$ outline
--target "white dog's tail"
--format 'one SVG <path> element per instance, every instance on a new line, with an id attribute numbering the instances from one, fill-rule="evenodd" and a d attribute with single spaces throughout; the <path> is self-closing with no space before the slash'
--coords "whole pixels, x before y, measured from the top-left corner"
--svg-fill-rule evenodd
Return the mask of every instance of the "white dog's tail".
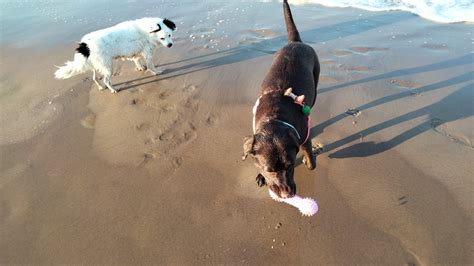
<path id="1" fill-rule="evenodd" d="M 88 70 L 88 64 L 87 60 L 90 54 L 90 50 L 86 43 L 80 43 L 78 47 L 74 56 L 74 60 L 66 62 L 64 66 L 60 67 L 55 73 L 55 79 L 66 79 L 79 74 L 83 73 Z"/>

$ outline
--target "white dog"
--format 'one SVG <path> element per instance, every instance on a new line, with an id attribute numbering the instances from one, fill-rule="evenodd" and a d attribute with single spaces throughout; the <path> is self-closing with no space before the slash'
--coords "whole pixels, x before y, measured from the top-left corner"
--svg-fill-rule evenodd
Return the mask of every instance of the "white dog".
<path id="1" fill-rule="evenodd" d="M 172 38 L 172 34 L 176 29 L 176 24 L 167 19 L 155 18 L 143 18 L 138 20 L 122 22 L 112 27 L 89 33 L 82 38 L 76 51 L 73 61 L 66 62 L 64 66 L 60 67 L 55 73 L 56 79 L 66 79 L 85 72 L 89 70 L 93 70 L 93 79 L 99 88 L 99 90 L 106 89 L 96 80 L 96 71 L 104 76 L 103 82 L 112 93 L 116 93 L 118 91 L 112 86 L 111 82 L 113 59 L 125 59 L 134 61 L 138 70 L 142 71 L 147 70 L 156 75 L 162 73 L 162 70 L 156 69 L 152 61 L 154 48 L 160 43 L 164 46 L 169 48 L 173 46 Z M 141 58 L 145 60 L 146 64 L 142 63 Z"/>

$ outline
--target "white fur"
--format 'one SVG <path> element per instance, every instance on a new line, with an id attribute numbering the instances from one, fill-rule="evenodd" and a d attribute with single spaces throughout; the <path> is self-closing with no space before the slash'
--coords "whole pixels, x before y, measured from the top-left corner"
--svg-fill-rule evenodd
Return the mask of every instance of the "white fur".
<path id="1" fill-rule="evenodd" d="M 256 112 L 258 107 L 260 103 L 261 95 L 257 100 L 252 110 L 253 116 L 253 123 L 252 121 L 253 127 L 253 132 L 255 135 L 256 131 Z"/>
<path id="2" fill-rule="evenodd" d="M 114 93 L 118 91 L 111 85 L 111 77 L 113 73 L 113 60 L 118 58 L 130 60 L 135 62 L 137 69 L 142 71 L 146 69 L 156 75 L 163 72 L 154 66 L 152 59 L 154 50 L 159 43 L 166 47 L 170 47 L 173 44 L 172 39 L 173 30 L 169 28 L 163 23 L 164 19 L 158 18 L 143 18 L 136 20 L 123 22 L 111 27 L 86 34 L 81 40 L 82 43 L 86 43 L 90 51 L 90 55 L 87 59 L 81 54 L 76 52 L 73 61 L 66 62 L 64 66 L 60 67 L 55 73 L 56 79 L 66 79 L 85 72 L 89 70 L 93 71 L 93 80 L 98 85 L 100 90 L 105 88 L 99 84 L 96 78 L 96 71 L 104 76 L 103 82 L 110 91 Z M 161 26 L 161 31 L 153 32 L 160 28 Z M 141 61 L 145 59 L 145 64 Z"/>

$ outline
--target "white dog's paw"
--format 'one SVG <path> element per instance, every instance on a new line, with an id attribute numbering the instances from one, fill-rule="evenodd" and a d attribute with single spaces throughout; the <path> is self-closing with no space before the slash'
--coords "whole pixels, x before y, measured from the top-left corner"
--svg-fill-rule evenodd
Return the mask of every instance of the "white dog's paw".
<path id="1" fill-rule="evenodd" d="M 163 73 L 165 69 L 161 68 L 156 68 L 152 70 L 150 69 L 147 70 L 154 75 L 158 75 Z"/>
<path id="2" fill-rule="evenodd" d="M 146 71 L 147 69 L 148 68 L 144 65 L 140 66 L 138 66 L 134 69 L 137 71 Z"/>
<path id="3" fill-rule="evenodd" d="M 98 85 L 99 92 L 100 91 L 104 91 L 102 90 L 108 89 L 106 87 Z"/>

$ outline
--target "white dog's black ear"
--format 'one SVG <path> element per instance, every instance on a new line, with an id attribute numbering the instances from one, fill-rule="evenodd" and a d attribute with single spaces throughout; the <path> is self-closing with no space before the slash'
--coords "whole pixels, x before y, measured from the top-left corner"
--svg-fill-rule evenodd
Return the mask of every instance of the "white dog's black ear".
<path id="1" fill-rule="evenodd" d="M 153 30 L 149 33 L 155 33 L 161 30 L 161 26 L 158 24 L 156 24 L 158 28 L 154 30 Z"/>
<path id="2" fill-rule="evenodd" d="M 173 31 L 177 30 L 176 29 L 176 26 L 174 22 L 165 18 L 163 22 L 165 25 Z"/>

